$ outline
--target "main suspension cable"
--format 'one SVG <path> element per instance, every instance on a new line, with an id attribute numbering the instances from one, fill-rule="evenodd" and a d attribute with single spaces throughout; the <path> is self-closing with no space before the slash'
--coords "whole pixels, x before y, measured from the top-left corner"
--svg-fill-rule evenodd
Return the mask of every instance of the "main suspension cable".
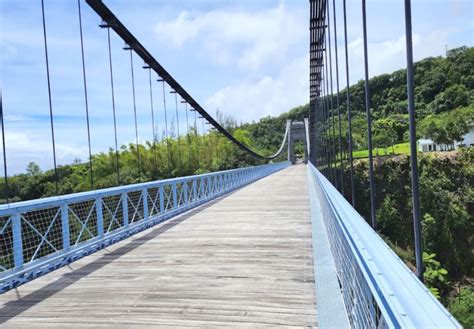
<path id="1" fill-rule="evenodd" d="M 51 90 L 50 75 L 49 64 L 48 49 L 46 28 L 46 24 L 44 4 L 44 0 L 41 0 L 42 14 L 43 33 L 44 39 L 44 46 L 46 66 L 47 79 L 48 95 L 49 104 L 50 122 L 51 133 L 52 143 L 53 159 L 54 167 L 55 187 L 56 195 L 59 195 L 58 178 L 56 155 L 55 137 L 54 128 L 53 112 Z"/>
<path id="2" fill-rule="evenodd" d="M 343 7 L 344 29 L 345 57 L 346 73 L 346 90 L 347 108 L 348 130 L 348 148 L 349 152 L 350 172 L 351 195 L 351 199 L 352 205 L 355 208 L 356 203 L 355 194 L 354 176 L 353 159 L 353 151 L 352 128 L 351 110 L 350 101 L 350 87 L 349 70 L 348 47 L 347 21 L 346 4 L 346 0 L 343 0 Z"/>
<path id="3" fill-rule="evenodd" d="M 261 159 L 270 160 L 276 158 L 279 154 L 277 153 L 269 156 L 265 156 L 257 153 L 238 140 L 228 131 L 223 127 L 208 113 L 204 109 L 197 101 L 192 98 L 189 94 L 164 68 L 150 53 L 120 21 L 104 3 L 103 1 L 91 0 L 86 0 L 87 4 L 106 22 L 110 25 L 110 26 L 122 39 L 126 44 L 133 45 L 135 53 L 148 65 L 174 90 L 194 108 L 202 116 L 230 141 L 252 156 Z"/>
<path id="4" fill-rule="evenodd" d="M 89 112 L 88 99 L 87 84 L 85 64 L 84 46 L 83 37 L 82 19 L 81 8 L 81 1 L 79 0 L 77 1 L 78 7 L 79 28 L 80 34 L 81 55 L 82 61 L 83 85 L 84 89 L 85 109 L 86 115 L 87 133 L 88 143 L 89 165 L 90 177 L 90 181 L 91 189 L 94 188 L 92 160 L 91 143 L 90 129 Z"/>

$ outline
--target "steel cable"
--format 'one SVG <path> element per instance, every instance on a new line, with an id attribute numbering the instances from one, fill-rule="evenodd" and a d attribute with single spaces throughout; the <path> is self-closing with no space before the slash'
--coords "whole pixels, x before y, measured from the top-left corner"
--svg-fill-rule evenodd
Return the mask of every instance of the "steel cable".
<path id="1" fill-rule="evenodd" d="M 133 104 L 134 116 L 135 133 L 136 145 L 137 156 L 138 174 L 138 180 L 141 181 L 141 168 L 140 153 L 138 135 L 137 115 L 136 104 L 135 84 L 134 79 L 133 55 L 133 52 L 131 48 L 126 47 L 125 49 L 130 51 L 130 65 L 131 71 L 132 93 Z"/>
<path id="2" fill-rule="evenodd" d="M 337 37 L 337 28 L 336 13 L 336 9 L 335 0 L 333 0 L 333 15 L 334 37 L 335 61 L 335 65 L 336 73 L 335 71 L 336 79 L 336 99 L 337 109 L 338 123 L 339 139 L 338 137 L 339 145 L 340 167 L 340 174 L 341 194 L 344 194 L 344 182 L 343 175 L 344 177 L 343 158 L 342 137 L 341 120 L 340 105 L 339 82 L 338 56 Z"/>
<path id="3" fill-rule="evenodd" d="M 165 117 L 165 135 L 167 151 L 168 165 L 168 177 L 171 177 L 171 155 L 169 141 L 168 134 L 168 130 L 167 111 L 166 98 L 165 83 L 163 79 L 158 79 L 157 81 L 162 82 L 163 100 L 164 111 Z"/>
<path id="4" fill-rule="evenodd" d="M 363 33 L 364 62 L 365 84 L 365 104 L 367 124 L 368 151 L 369 159 L 369 180 L 370 200 L 370 204 L 371 220 L 372 228 L 375 230 L 377 226 L 376 223 L 375 200 L 375 186 L 373 168 L 372 140 L 372 129 L 370 107 L 371 107 L 370 100 L 369 80 L 368 63 L 367 36 L 366 9 L 366 0 L 362 0 Z"/>
<path id="5" fill-rule="evenodd" d="M 7 161 L 6 151 L 5 130 L 4 122 L 3 103 L 2 92 L 0 89 L 0 119 L 1 123 L 2 143 L 3 158 L 4 176 L 4 190 L 6 201 L 8 204 L 9 202 L 9 196 L 8 198 L 9 192 L 8 182 Z"/>
<path id="6" fill-rule="evenodd" d="M 92 159 L 91 144 L 90 128 L 89 113 L 88 99 L 87 84 L 85 62 L 84 48 L 83 35 L 82 20 L 81 7 L 80 0 L 78 0 L 78 9 L 79 27 L 80 35 L 81 53 L 82 63 L 83 83 L 84 91 L 85 107 L 86 117 L 87 131 L 88 145 L 89 163 L 90 179 L 91 189 L 94 189 Z"/>
<path id="7" fill-rule="evenodd" d="M 41 1 L 42 13 L 42 22 L 43 28 L 44 46 L 46 67 L 47 81 L 48 95 L 49 105 L 50 123 L 52 143 L 53 159 L 54 167 L 55 187 L 56 195 L 59 195 L 58 178 L 56 152 L 55 138 L 54 127 L 53 113 L 52 100 L 51 89 L 50 74 L 49 65 L 48 46 L 47 42 L 46 23 L 44 3 L 44 0 Z"/>
<path id="8" fill-rule="evenodd" d="M 344 31 L 345 54 L 346 76 L 346 88 L 347 108 L 348 130 L 348 149 L 349 153 L 350 173 L 351 197 L 351 203 L 354 208 L 356 204 L 355 193 L 354 177 L 353 156 L 353 150 L 352 127 L 351 109 L 350 102 L 350 87 L 349 70 L 348 47 L 347 21 L 346 4 L 346 0 L 343 0 L 343 9 Z"/>
<path id="9" fill-rule="evenodd" d="M 120 185 L 120 180 L 119 157 L 118 144 L 117 133 L 116 114 L 115 101 L 115 97 L 113 77 L 113 70 L 112 57 L 111 46 L 110 29 L 108 26 L 104 26 L 107 28 L 108 51 L 109 59 L 109 68 L 110 76 L 111 94 L 112 103 L 113 119 L 114 130 L 115 152 L 116 173 L 117 177 L 117 185 Z"/>

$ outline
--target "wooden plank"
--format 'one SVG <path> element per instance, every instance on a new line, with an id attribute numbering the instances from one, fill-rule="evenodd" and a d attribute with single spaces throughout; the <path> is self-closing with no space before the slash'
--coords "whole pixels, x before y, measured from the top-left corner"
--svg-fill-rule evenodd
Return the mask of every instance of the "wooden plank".
<path id="1" fill-rule="evenodd" d="M 245 327 L 316 327 L 316 322 L 310 222 L 306 169 L 304 165 L 297 165 L 269 176 L 211 203 L 87 257 L 2 295 L 0 299 L 0 327 L 7 327 L 91 327 L 128 327 L 132 326 L 155 327 L 198 327 L 215 328 L 224 326 Z"/>

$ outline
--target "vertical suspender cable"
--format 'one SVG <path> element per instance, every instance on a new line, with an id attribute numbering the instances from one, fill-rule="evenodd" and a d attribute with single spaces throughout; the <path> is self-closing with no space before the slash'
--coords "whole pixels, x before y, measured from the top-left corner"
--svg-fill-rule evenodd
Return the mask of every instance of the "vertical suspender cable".
<path id="1" fill-rule="evenodd" d="M 206 152 L 206 150 L 204 150 L 205 145 L 206 144 L 205 135 L 205 127 L 204 118 L 202 118 L 202 136 L 203 144 L 202 142 L 203 148 L 203 149 L 205 152 L 207 155 L 207 161 L 208 159 L 207 163 L 209 164 L 211 160 L 210 160 L 209 156 L 209 152 Z"/>
<path id="2" fill-rule="evenodd" d="M 348 43 L 347 24 L 346 1 L 347 0 L 343 0 L 343 10 L 344 28 L 345 50 L 345 55 L 346 77 L 346 95 L 347 107 L 348 129 L 348 145 L 350 168 L 350 175 L 351 197 L 351 202 L 353 207 L 355 207 L 355 192 L 353 166 L 353 151 L 352 128 L 351 114 L 350 97 L 349 65 L 348 54 Z"/>
<path id="3" fill-rule="evenodd" d="M 333 154 L 333 143 L 331 134 L 332 112 L 332 92 L 330 95 L 329 82 L 329 70 L 331 69 L 328 58 L 327 36 L 326 34 L 325 40 L 325 44 L 326 52 L 325 50 L 326 68 L 325 66 L 326 74 L 326 99 L 328 127 L 327 126 L 328 146 L 328 153 L 329 157 L 328 164 L 329 168 L 330 180 L 335 186 L 337 180 L 334 178 L 332 166 L 333 158 L 332 160 Z M 329 23 L 328 25 L 328 31 L 329 29 Z M 332 84 L 332 79 L 331 82 Z"/>
<path id="4" fill-rule="evenodd" d="M 408 101 L 409 123 L 410 145 L 411 180 L 412 190 L 413 217 L 414 225 L 415 252 L 418 278 L 423 281 L 424 266 L 422 256 L 422 242 L 420 216 L 419 189 L 417 159 L 416 130 L 415 114 L 414 91 L 414 76 L 412 38 L 411 0 L 405 0 L 405 17 L 406 37 L 407 59 L 407 93 Z"/>
<path id="5" fill-rule="evenodd" d="M 125 49 L 130 51 L 130 63 L 131 71 L 132 93 L 133 104 L 134 116 L 135 132 L 136 142 L 137 156 L 138 174 L 138 178 L 140 182 L 141 180 L 141 167 L 140 154 L 139 145 L 138 134 L 137 117 L 136 104 L 135 87 L 134 78 L 133 57 L 133 50 L 128 48 Z"/>
<path id="6" fill-rule="evenodd" d="M 332 176 L 330 162 L 330 151 L 328 134 L 329 132 L 329 120 L 328 99 L 328 95 L 327 91 L 328 87 L 327 74 L 328 71 L 327 66 L 327 54 L 325 50 L 325 62 L 323 74 L 323 86 L 324 100 L 323 98 L 324 104 L 324 137 L 325 149 L 326 171 L 326 177 L 332 182 Z M 326 46 L 326 38 L 324 41 Z"/>
<path id="7" fill-rule="evenodd" d="M 2 143 L 3 158 L 4 180 L 4 184 L 5 184 L 4 189 L 5 197 L 8 204 L 9 200 L 8 193 L 9 195 L 8 179 L 7 166 L 6 149 L 5 132 L 4 121 L 3 106 L 2 93 L 0 89 L 0 119 L 1 123 Z"/>
<path id="8" fill-rule="evenodd" d="M 368 61 L 367 38 L 366 10 L 366 0 L 362 0 L 363 31 L 364 55 L 365 86 L 365 104 L 367 121 L 368 133 L 367 138 L 368 136 L 369 174 L 370 205 L 370 207 L 372 228 L 375 230 L 377 226 L 376 225 L 375 200 L 375 186 L 373 168 L 372 141 L 372 131 L 370 107 L 371 107 L 370 100 L 369 82 Z"/>
<path id="9" fill-rule="evenodd" d="M 115 152 L 116 173 L 117 177 L 117 185 L 120 185 L 120 180 L 119 157 L 118 145 L 117 134 L 116 116 L 115 101 L 114 87 L 113 78 L 113 71 L 112 58 L 111 47 L 110 28 L 106 26 L 107 30 L 108 43 L 109 65 L 110 76 L 111 90 L 112 103 L 113 117 L 114 130 Z"/>
<path id="10" fill-rule="evenodd" d="M 334 167 L 333 173 L 334 175 L 334 179 L 333 183 L 337 190 L 338 189 L 337 164 L 337 156 L 335 138 L 336 140 L 335 120 L 333 98 L 334 93 L 333 90 L 333 81 L 332 58 L 331 47 L 330 18 L 329 5 L 329 1 L 327 1 L 327 15 L 328 23 L 327 27 L 328 31 L 328 36 L 327 41 L 328 39 L 329 61 L 329 69 L 330 91 L 330 108 L 331 116 L 332 136 L 331 138 L 332 164 Z"/>
<path id="11" fill-rule="evenodd" d="M 177 97 L 177 93 L 176 91 L 172 91 L 169 93 L 174 93 L 175 97 L 175 109 L 176 117 L 177 125 L 176 123 L 177 129 L 177 138 L 178 158 L 178 169 L 180 173 L 182 169 L 181 149 L 180 146 L 180 138 L 179 121 L 178 104 Z"/>
<path id="12" fill-rule="evenodd" d="M 343 161 L 342 135 L 341 124 L 340 101 L 339 88 L 339 82 L 338 59 L 338 55 L 337 36 L 336 7 L 335 0 L 333 0 L 333 13 L 334 35 L 335 61 L 336 77 L 336 92 L 337 100 L 336 102 L 337 106 L 338 126 L 339 136 L 338 140 L 339 144 L 340 168 L 340 174 L 341 194 L 344 194 L 344 182 L 343 178 L 344 174 Z"/>
<path id="13" fill-rule="evenodd" d="M 49 65 L 48 50 L 46 29 L 45 14 L 44 4 L 44 0 L 41 1 L 42 11 L 42 22 L 43 26 L 44 46 L 46 66 L 47 79 L 48 93 L 49 104 L 50 120 L 51 136 L 52 140 L 53 160 L 54 166 L 55 186 L 56 194 L 59 194 L 58 181 L 58 177 L 56 157 L 55 137 L 54 130 L 53 113 L 51 91 L 50 76 Z"/>
<path id="14" fill-rule="evenodd" d="M 325 56 L 324 55 L 326 51 L 325 48 L 325 38 L 323 43 L 324 53 L 322 56 L 323 67 L 322 68 L 322 91 L 323 97 L 321 98 L 322 104 L 322 109 L 323 133 L 324 155 L 323 166 L 326 166 L 324 171 L 327 178 L 330 180 L 329 171 L 329 167 L 327 141 L 327 113 L 326 108 L 327 98 L 325 85 L 326 83 L 326 76 L 325 72 L 326 68 Z"/>
<path id="15" fill-rule="evenodd" d="M 82 67 L 83 79 L 84 95 L 85 103 L 86 119 L 87 129 L 88 145 L 89 161 L 90 181 L 91 189 L 94 189 L 92 159 L 91 146 L 90 127 L 88 102 L 87 83 L 86 77 L 85 62 L 84 48 L 83 35 L 82 20 L 80 0 L 78 0 L 78 13 L 79 23 L 80 39 L 81 49 Z"/>
<path id="16" fill-rule="evenodd" d="M 167 151 L 168 167 L 168 177 L 171 177 L 171 157 L 169 141 L 168 134 L 168 130 L 167 113 L 166 98 L 165 87 L 165 83 L 163 79 L 159 79 L 157 80 L 162 82 L 163 100 L 165 119 L 165 134 Z"/>
<path id="17" fill-rule="evenodd" d="M 195 140 L 194 147 L 196 160 L 198 168 L 199 170 L 200 164 L 199 154 L 198 145 L 198 136 L 197 117 L 197 112 L 198 111 L 194 110 L 194 126 Z"/>
<path id="18" fill-rule="evenodd" d="M 152 69 L 148 68 L 149 78 L 149 84 L 150 104 L 151 112 L 152 136 L 153 140 L 152 144 L 154 161 L 155 177 L 153 178 L 157 178 L 158 170 L 157 160 L 156 145 L 156 141 L 155 120 L 154 113 L 153 94 L 152 87 L 151 70 Z"/>
<path id="19" fill-rule="evenodd" d="M 186 126 L 186 131 L 187 149 L 187 153 L 188 157 L 187 158 L 188 162 L 186 167 L 189 168 L 190 168 L 191 160 L 191 152 L 190 147 L 191 147 L 190 143 L 189 128 L 188 108 L 186 101 L 183 101 L 185 105 Z"/>

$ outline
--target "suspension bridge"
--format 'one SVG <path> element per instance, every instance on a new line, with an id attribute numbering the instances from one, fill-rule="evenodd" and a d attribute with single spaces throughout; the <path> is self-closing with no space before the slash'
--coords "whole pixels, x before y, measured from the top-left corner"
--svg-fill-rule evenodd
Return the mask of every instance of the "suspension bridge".
<path id="1" fill-rule="evenodd" d="M 354 208 L 356 200 L 354 191 L 349 87 L 347 88 L 349 140 L 347 161 L 342 155 L 340 102 L 336 22 L 336 4 L 343 7 L 347 85 L 349 81 L 346 11 L 346 1 L 309 0 L 310 58 L 310 107 L 307 119 L 300 122 L 288 120 L 280 148 L 272 155 L 260 154 L 238 140 L 191 96 L 100 0 L 85 0 L 107 32 L 109 57 L 111 54 L 111 33 L 123 41 L 130 52 L 132 83 L 134 57 L 139 57 L 150 74 L 151 118 L 154 127 L 151 73 L 156 74 L 163 91 L 164 109 L 166 115 L 165 85 L 174 93 L 177 113 L 178 95 L 188 111 L 197 115 L 244 153 L 260 160 L 263 164 L 196 175 L 155 180 L 129 185 L 120 185 L 119 155 L 116 130 L 114 128 L 117 186 L 27 201 L 13 202 L 0 206 L 0 327 L 126 327 L 137 326 L 160 327 L 260 327 L 383 328 L 458 328 L 458 323 L 423 284 L 415 143 L 410 0 L 405 0 L 405 17 L 407 52 L 407 92 L 411 123 L 413 219 L 417 271 L 413 273 L 376 232 L 371 142 L 370 101 L 365 0 L 362 1 L 365 58 L 366 102 L 369 145 L 369 176 L 371 191 L 371 216 L 368 223 Z M 60 184 L 57 173 L 53 109 L 51 99 L 45 7 L 42 0 L 42 13 L 56 190 Z M 87 125 L 89 133 L 86 74 L 82 36 L 81 1 L 78 1 Z M 8 189 L 7 150 L 2 106 L 2 127 L 5 188 Z M 137 166 L 140 176 L 141 165 L 136 116 L 135 89 L 133 85 Z M 305 156 L 303 162 L 296 161 L 294 146 L 297 141 L 304 141 Z M 112 59 L 109 63 L 112 103 L 115 125 L 115 107 Z M 343 164 L 350 166 L 349 178 L 342 173 Z M 89 161 L 91 183 L 93 187 L 93 163 Z M 343 191 L 344 186 L 350 186 L 350 191 Z M 89 156 L 91 140 L 88 133 Z"/>

